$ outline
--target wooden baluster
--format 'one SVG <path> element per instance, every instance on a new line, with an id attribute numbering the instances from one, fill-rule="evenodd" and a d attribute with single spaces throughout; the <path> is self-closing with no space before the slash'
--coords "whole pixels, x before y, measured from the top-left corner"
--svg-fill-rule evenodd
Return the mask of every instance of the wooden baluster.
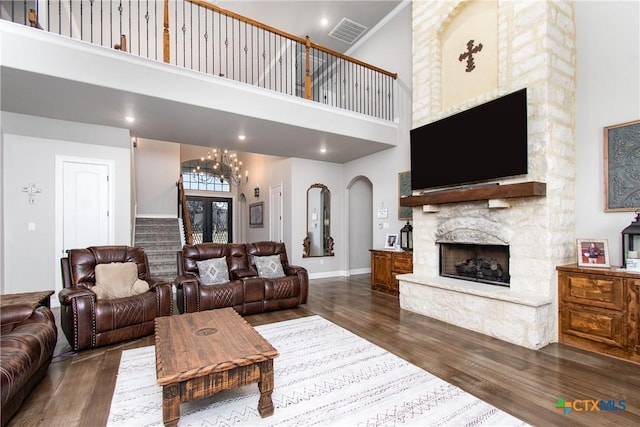
<path id="1" fill-rule="evenodd" d="M 120 38 L 120 43 L 114 45 L 114 49 L 119 50 L 126 52 L 128 51 L 127 48 L 127 39 L 126 35 L 122 34 Z"/>
<path id="2" fill-rule="evenodd" d="M 169 22 L 169 0 L 164 0 L 164 21 L 163 44 L 163 58 L 165 63 L 170 63 L 170 45 Z"/>
<path id="3" fill-rule="evenodd" d="M 305 62 L 306 60 L 305 68 L 305 99 L 312 99 L 312 92 L 310 70 L 310 50 L 311 44 L 309 36 L 306 36 L 305 49 L 306 54 L 305 55 Z"/>
<path id="4" fill-rule="evenodd" d="M 42 29 L 38 21 L 37 12 L 33 9 L 29 9 L 28 18 L 30 25 L 30 27 L 40 29 Z"/>

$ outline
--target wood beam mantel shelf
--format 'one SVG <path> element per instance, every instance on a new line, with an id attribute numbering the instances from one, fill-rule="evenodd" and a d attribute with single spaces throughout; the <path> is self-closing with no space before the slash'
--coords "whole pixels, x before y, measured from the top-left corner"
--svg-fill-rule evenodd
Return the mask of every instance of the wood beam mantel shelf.
<path id="1" fill-rule="evenodd" d="M 400 198 L 400 206 L 411 207 L 452 203 L 479 201 L 485 200 L 530 197 L 537 197 L 546 196 L 546 183 L 532 181 L 520 183 L 470 188 L 462 188 L 438 191 L 426 194 L 404 197 Z"/>

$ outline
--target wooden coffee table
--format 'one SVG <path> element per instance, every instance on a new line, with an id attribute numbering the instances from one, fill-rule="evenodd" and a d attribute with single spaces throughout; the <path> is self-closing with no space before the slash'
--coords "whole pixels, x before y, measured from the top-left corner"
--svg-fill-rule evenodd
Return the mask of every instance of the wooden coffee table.
<path id="1" fill-rule="evenodd" d="M 275 411 L 271 397 L 274 385 L 273 359 L 279 355 L 278 351 L 274 348 L 232 308 L 223 309 L 161 317 L 155 318 L 155 343 L 157 383 L 163 387 L 163 421 L 165 426 L 176 426 L 180 416 L 180 403 L 210 396 L 220 391 L 239 387 L 257 382 L 260 393 L 258 411 L 262 417 L 270 416 Z"/>

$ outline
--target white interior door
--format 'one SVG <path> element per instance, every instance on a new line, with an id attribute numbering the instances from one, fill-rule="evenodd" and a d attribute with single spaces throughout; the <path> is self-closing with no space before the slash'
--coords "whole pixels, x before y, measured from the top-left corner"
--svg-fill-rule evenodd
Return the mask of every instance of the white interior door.
<path id="1" fill-rule="evenodd" d="M 282 213 L 283 209 L 282 204 L 282 184 L 276 186 L 270 187 L 270 222 L 269 220 L 270 228 L 270 240 L 278 242 L 283 242 L 283 217 Z"/>
<path id="2" fill-rule="evenodd" d="M 62 247 L 64 252 L 68 249 L 110 244 L 112 235 L 109 217 L 110 213 L 110 192 L 109 179 L 110 165 L 105 163 L 74 161 L 64 160 L 62 164 Z"/>

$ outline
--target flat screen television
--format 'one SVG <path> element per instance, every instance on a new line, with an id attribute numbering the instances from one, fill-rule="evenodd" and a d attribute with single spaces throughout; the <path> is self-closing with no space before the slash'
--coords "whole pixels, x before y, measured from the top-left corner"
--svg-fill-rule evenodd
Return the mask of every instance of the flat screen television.
<path id="1" fill-rule="evenodd" d="M 528 169 L 527 97 L 525 88 L 467 110 L 411 130 L 410 135 L 411 170 L 411 187 L 414 191 L 434 189 L 488 182 L 502 178 L 526 174 Z"/>

